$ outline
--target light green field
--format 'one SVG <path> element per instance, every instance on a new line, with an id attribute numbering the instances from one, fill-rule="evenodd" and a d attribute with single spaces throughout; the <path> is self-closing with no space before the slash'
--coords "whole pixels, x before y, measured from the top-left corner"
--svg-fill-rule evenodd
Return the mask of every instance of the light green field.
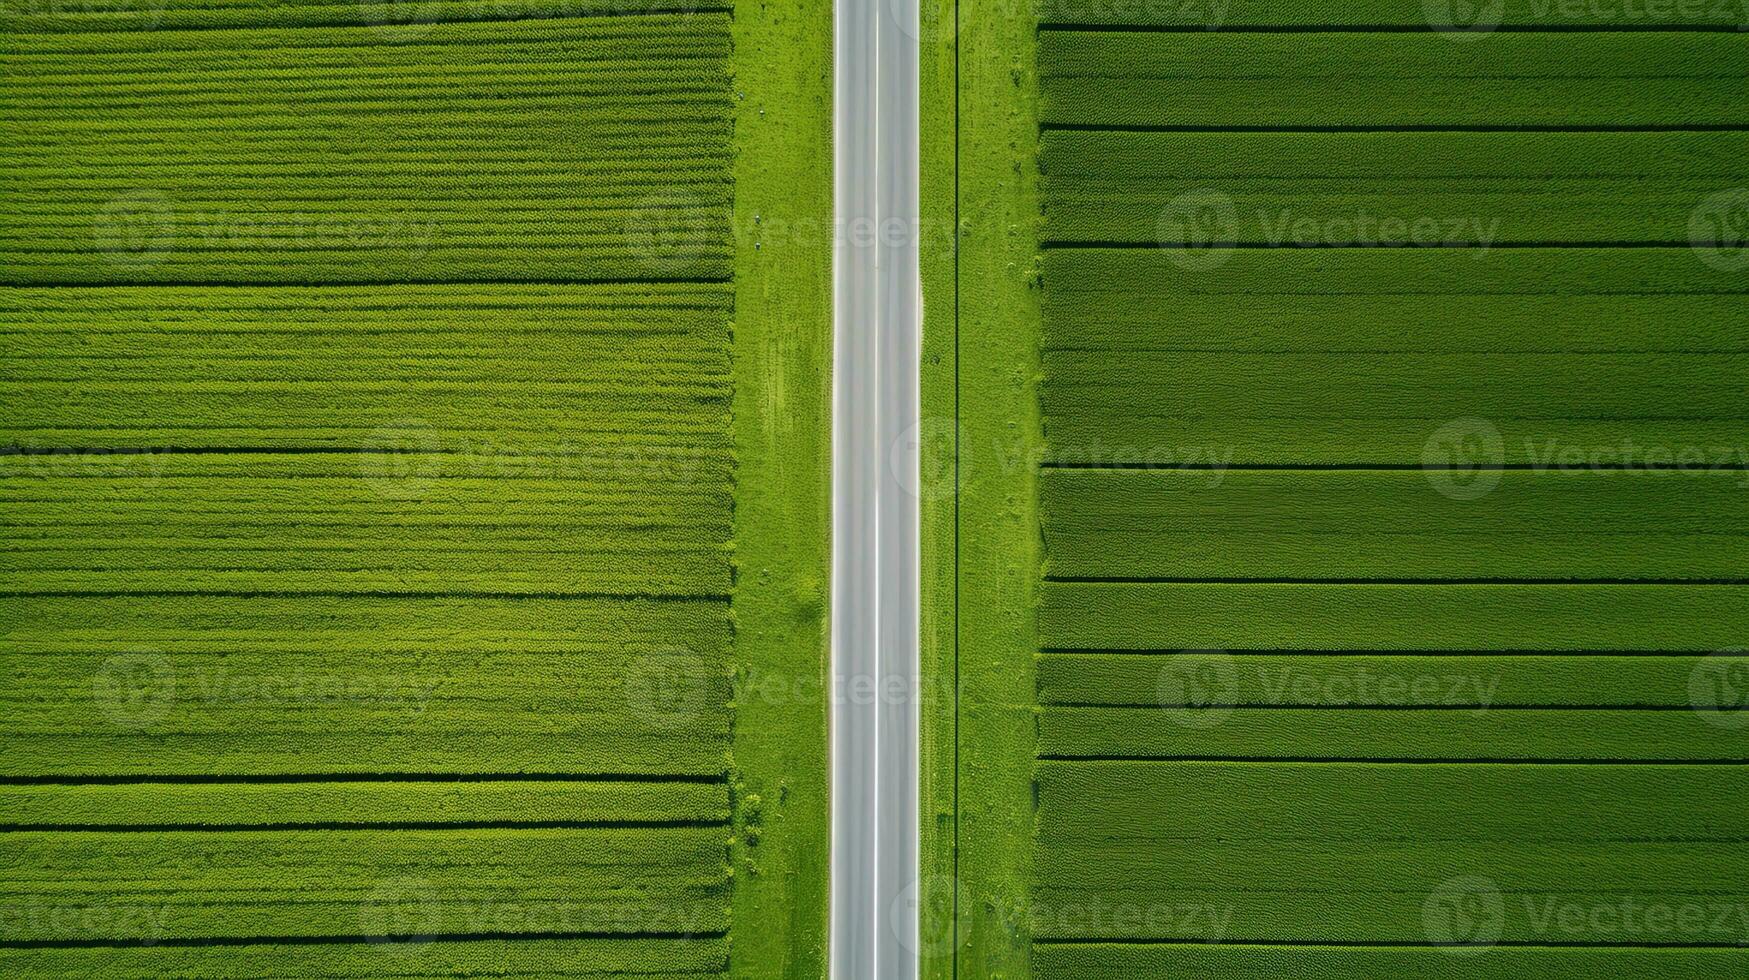
<path id="1" fill-rule="evenodd" d="M 760 227 L 824 226 L 830 207 L 830 8 L 618 3 L 171 2 L 7 7 L 0 58 L 0 446 L 0 975 L 55 977 L 820 977 L 824 963 L 826 498 L 829 253 Z M 781 704 L 739 696 L 750 683 L 795 694 Z"/>
<path id="2" fill-rule="evenodd" d="M 3 209 L 8 237 L 5 283 L 122 283 L 542 282 L 728 279 L 734 255 L 726 220 L 733 180 L 730 18 L 725 11 L 681 15 L 591 16 L 377 26 L 136 30 L 31 34 L 14 43 L 4 106 L 13 140 Z"/>

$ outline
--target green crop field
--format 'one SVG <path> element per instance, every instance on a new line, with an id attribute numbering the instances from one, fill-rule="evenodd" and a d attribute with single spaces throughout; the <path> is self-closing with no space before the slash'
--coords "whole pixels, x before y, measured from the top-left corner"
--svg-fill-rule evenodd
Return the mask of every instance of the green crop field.
<path id="1" fill-rule="evenodd" d="M 1749 700 L 1749 238 L 1749 38 L 1739 6 L 1426 2 L 1045 3 L 1028 12 L 980 1 L 929 5 L 923 63 L 925 216 L 955 244 L 925 257 L 925 402 L 946 424 L 938 475 L 952 489 L 927 500 L 925 664 L 959 682 L 926 716 L 924 855 L 938 888 L 925 910 L 926 975 L 1022 978 L 1721 978 L 1749 972 L 1749 733 L 1740 710 Z"/>
<path id="2" fill-rule="evenodd" d="M 833 220 L 834 5 L 786 0 L 5 0 L 0 15 L 0 977 L 820 977 L 826 973 Z M 916 896 L 923 977 L 1057 980 L 1171 977 L 1718 980 L 1749 972 L 1749 11 L 1740 3 L 1501 0 L 939 0 L 921 11 L 922 513 L 921 866 Z"/>
<path id="3" fill-rule="evenodd" d="M 825 960 L 829 249 L 790 231 L 830 221 L 830 9 L 804 4 L 372 2 L 146 2 L 6 5 L 0 54 L 0 766 L 0 974 L 10 977 L 819 976 Z"/>

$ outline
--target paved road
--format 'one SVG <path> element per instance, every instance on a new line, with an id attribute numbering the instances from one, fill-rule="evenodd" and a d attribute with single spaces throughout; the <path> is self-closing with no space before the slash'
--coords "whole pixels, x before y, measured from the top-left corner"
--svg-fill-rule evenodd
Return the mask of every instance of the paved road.
<path id="1" fill-rule="evenodd" d="M 917 444 L 919 347 L 918 214 L 918 91 L 917 0 L 838 0 L 836 52 L 837 195 L 833 655 L 837 686 L 833 738 L 832 976 L 837 980 L 908 980 L 916 976 L 917 782 L 917 707 L 913 695 L 918 661 L 918 559 Z"/>

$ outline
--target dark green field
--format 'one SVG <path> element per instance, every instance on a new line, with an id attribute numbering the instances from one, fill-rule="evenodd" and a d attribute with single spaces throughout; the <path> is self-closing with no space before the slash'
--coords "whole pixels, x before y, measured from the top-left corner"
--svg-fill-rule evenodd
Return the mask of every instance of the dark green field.
<path id="1" fill-rule="evenodd" d="M 926 543 L 938 565 L 925 660 L 961 683 L 932 716 L 925 859 L 942 876 L 928 976 L 1074 978 L 1725 978 L 1749 972 L 1749 714 L 1749 203 L 1749 38 L 1736 5 L 1452 4 L 1367 0 L 1315 5 L 1236 0 L 1229 4 L 1045 4 L 1031 17 L 990 2 L 940 6 L 941 34 L 925 46 L 925 209 L 958 229 L 957 251 L 924 266 L 938 369 L 925 375 L 925 402 L 959 423 Z"/>

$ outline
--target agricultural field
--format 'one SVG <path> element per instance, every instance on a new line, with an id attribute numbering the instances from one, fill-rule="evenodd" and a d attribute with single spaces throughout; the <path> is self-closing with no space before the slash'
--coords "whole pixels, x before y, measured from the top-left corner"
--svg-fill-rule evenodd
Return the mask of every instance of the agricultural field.
<path id="1" fill-rule="evenodd" d="M 927 976 L 1074 978 L 1718 978 L 1749 973 L 1749 522 L 1749 37 L 1737 6 L 1624 5 L 1430 2 L 1085 4 L 1052 1 L 1026 17 L 997 2 L 935 5 L 924 53 L 924 216 L 955 230 L 956 249 L 925 257 L 925 403 L 946 420 L 937 470 L 954 489 L 926 500 L 926 665 L 959 683 L 926 717 L 924 859 L 937 884 L 924 921 Z"/>
<path id="2" fill-rule="evenodd" d="M 819 976 L 825 947 L 825 620 L 830 250 L 788 230 L 830 222 L 830 8 L 538 0 L 522 3 L 151 2 L 7 6 L 0 60 L 0 658 L 0 974 L 10 977 Z"/>

